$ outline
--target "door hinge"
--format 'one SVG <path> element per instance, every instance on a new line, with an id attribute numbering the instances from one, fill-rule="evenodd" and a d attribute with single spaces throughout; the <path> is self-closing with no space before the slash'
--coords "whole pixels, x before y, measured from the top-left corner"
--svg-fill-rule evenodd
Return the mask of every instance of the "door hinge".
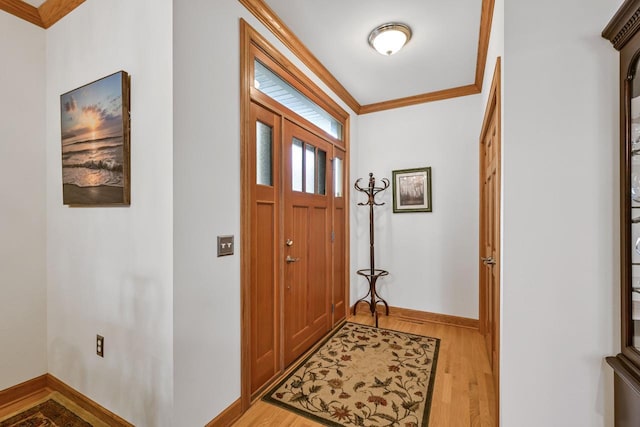
<path id="1" fill-rule="evenodd" d="M 335 240 L 335 233 L 332 229 L 331 234 L 331 242 L 334 242 Z"/>

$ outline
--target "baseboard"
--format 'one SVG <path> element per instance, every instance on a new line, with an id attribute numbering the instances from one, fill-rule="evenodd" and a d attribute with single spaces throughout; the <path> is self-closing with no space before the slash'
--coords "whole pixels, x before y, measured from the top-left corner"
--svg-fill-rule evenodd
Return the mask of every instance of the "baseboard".
<path id="1" fill-rule="evenodd" d="M 46 374 L 46 386 L 52 390 L 58 392 L 77 405 L 105 423 L 111 426 L 124 427 L 133 427 L 133 425 L 82 394 L 66 384 L 57 378 L 50 374 Z"/>
<path id="2" fill-rule="evenodd" d="M 479 329 L 479 321 L 475 319 L 436 313 L 427 312 L 416 310 L 390 306 L 389 309 L 389 316 L 416 323 L 438 323 L 453 326 L 474 329 Z M 369 308 L 367 304 L 359 304 L 357 308 L 357 313 L 369 313 Z M 378 313 L 384 313 L 382 304 L 378 308 Z M 353 305 L 351 308 L 351 313 L 353 313 Z"/>
<path id="3" fill-rule="evenodd" d="M 24 398 L 47 387 L 47 374 L 45 374 L 40 376 L 16 385 L 1 391 L 0 392 L 0 407 L 4 406 Z"/>
<path id="4" fill-rule="evenodd" d="M 208 423 L 207 423 L 205 427 L 225 427 L 229 426 L 239 418 L 242 414 L 242 403 L 240 398 L 234 402 L 222 412 L 214 419 Z"/>

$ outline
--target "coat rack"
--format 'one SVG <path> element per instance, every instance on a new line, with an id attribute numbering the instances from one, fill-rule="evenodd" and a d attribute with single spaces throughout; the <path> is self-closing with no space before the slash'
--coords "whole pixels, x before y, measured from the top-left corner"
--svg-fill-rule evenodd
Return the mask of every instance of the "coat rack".
<path id="1" fill-rule="evenodd" d="M 378 327 L 378 314 L 376 308 L 378 304 L 382 303 L 385 307 L 385 312 L 388 317 L 389 309 L 387 302 L 377 294 L 376 285 L 378 278 L 389 275 L 388 271 L 375 268 L 374 239 L 374 206 L 381 206 L 385 203 L 378 203 L 375 199 L 376 195 L 389 187 L 389 180 L 385 178 L 381 179 L 382 187 L 376 187 L 373 173 L 369 173 L 369 182 L 367 187 L 361 188 L 359 183 L 363 178 L 359 178 L 355 183 L 354 188 L 358 191 L 365 193 L 368 197 L 367 202 L 358 203 L 359 207 L 368 205 L 370 210 L 369 214 L 370 254 L 370 268 L 358 270 L 357 274 L 366 278 L 369 284 L 369 290 L 366 296 L 354 303 L 353 313 L 355 316 L 357 305 L 361 302 L 368 303 L 371 314 L 375 319 L 375 326 Z"/>

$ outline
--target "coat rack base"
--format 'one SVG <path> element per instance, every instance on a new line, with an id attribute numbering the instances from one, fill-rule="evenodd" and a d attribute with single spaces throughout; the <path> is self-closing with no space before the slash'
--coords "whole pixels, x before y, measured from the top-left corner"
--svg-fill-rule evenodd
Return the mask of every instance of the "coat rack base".
<path id="1" fill-rule="evenodd" d="M 383 304 L 385 307 L 385 313 L 387 317 L 389 314 L 389 306 L 385 300 L 377 294 L 376 285 L 378 278 L 389 275 L 389 271 L 378 269 L 369 269 L 358 270 L 357 274 L 366 278 L 369 284 L 369 289 L 368 293 L 354 304 L 353 313 L 355 315 L 358 304 L 362 302 L 367 303 L 369 306 L 371 314 L 375 319 L 375 327 L 378 328 L 378 313 L 376 309 L 378 304 Z"/>

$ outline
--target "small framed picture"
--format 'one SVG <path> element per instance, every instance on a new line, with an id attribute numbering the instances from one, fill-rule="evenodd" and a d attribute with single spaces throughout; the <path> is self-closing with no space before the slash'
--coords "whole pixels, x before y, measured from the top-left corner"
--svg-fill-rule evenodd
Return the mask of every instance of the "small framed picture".
<path id="1" fill-rule="evenodd" d="M 393 171 L 393 213 L 416 212 L 432 212 L 431 181 L 431 167 L 400 170 Z"/>

